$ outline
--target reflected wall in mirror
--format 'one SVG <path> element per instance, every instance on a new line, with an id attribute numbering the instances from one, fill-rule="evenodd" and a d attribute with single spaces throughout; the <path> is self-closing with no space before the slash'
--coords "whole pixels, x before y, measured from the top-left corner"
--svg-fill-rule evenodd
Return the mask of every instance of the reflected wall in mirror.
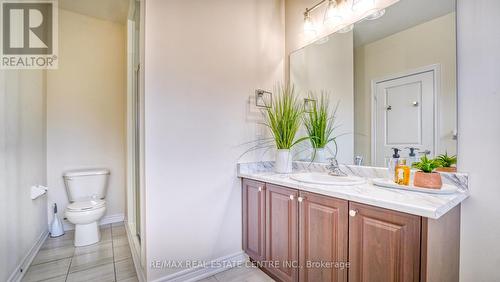
<path id="1" fill-rule="evenodd" d="M 408 157 L 410 152 L 409 148 L 415 148 L 418 156 L 426 152 L 433 157 L 446 152 L 450 155 L 456 155 L 456 92 L 456 33 L 455 0 L 402 0 L 387 8 L 384 16 L 375 20 L 366 20 L 356 23 L 352 32 L 332 34 L 290 54 L 290 82 L 304 95 L 310 92 L 319 94 L 322 90 L 328 93 L 331 105 L 340 104 L 337 114 L 337 127 L 334 135 L 341 135 L 338 139 L 338 162 L 352 164 L 357 156 L 363 159 L 363 165 L 386 166 L 387 159 L 391 157 L 393 147 L 402 149 L 401 156 Z"/>

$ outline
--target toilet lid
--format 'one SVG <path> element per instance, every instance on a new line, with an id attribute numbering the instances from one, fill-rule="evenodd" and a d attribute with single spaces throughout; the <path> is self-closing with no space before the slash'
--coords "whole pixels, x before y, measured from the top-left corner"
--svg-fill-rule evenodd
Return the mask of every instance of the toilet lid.
<path id="1" fill-rule="evenodd" d="M 85 210 L 90 210 L 99 208 L 104 206 L 106 201 L 97 199 L 96 200 L 80 201 L 72 203 L 67 206 L 67 209 L 72 210 L 78 210 L 80 211 Z"/>

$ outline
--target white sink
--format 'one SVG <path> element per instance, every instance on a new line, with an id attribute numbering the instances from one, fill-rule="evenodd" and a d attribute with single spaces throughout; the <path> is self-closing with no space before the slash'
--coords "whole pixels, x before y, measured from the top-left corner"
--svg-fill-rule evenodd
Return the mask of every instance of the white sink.
<path id="1" fill-rule="evenodd" d="M 353 176 L 333 176 L 326 173 L 312 172 L 304 173 L 291 174 L 290 178 L 301 182 L 313 184 L 330 185 L 346 186 L 359 185 L 363 184 L 366 182 L 364 178 Z"/>

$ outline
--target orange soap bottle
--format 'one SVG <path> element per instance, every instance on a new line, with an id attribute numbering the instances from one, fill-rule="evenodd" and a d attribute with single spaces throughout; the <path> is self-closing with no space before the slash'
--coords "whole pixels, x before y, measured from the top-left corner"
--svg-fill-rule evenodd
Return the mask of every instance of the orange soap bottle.
<path id="1" fill-rule="evenodd" d="M 400 185 L 403 185 L 408 186 L 410 181 L 410 175 L 411 171 L 409 166 L 407 165 L 406 164 L 406 159 L 399 159 L 395 167 L 394 180 L 394 182 Z"/>

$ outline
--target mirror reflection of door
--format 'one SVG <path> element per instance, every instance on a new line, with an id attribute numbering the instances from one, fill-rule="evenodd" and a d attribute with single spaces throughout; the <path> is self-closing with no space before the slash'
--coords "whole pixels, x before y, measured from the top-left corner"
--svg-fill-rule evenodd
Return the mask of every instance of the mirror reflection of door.
<path id="1" fill-rule="evenodd" d="M 384 16 L 374 19 L 367 19 L 357 22 L 350 33 L 336 33 L 320 38 L 315 42 L 293 52 L 290 56 L 290 80 L 298 89 L 306 93 L 311 90 L 326 89 L 332 93 L 333 102 L 341 100 L 338 115 L 342 130 L 352 133 L 340 139 L 338 161 L 344 164 L 353 164 L 353 159 L 362 160 L 356 164 L 381 167 L 386 167 L 385 157 L 392 157 L 391 147 L 403 148 L 400 157 L 409 157 L 408 147 L 416 147 L 422 152 L 428 150 L 432 157 L 441 154 L 457 155 L 456 44 L 456 0 L 401 0 L 386 8 Z M 321 22 L 320 15 L 315 20 Z"/>
<path id="2" fill-rule="evenodd" d="M 373 82 L 373 96 L 374 100 L 372 134 L 373 142 L 372 157 L 375 161 L 375 166 L 382 166 L 386 165 L 387 160 L 392 154 L 392 148 L 396 148 L 403 149 L 407 147 L 413 147 L 418 149 L 422 152 L 428 150 L 432 156 L 435 151 L 435 136 L 436 128 L 434 102 L 437 94 L 436 79 L 437 67 L 431 67 L 424 71 L 420 70 L 402 75 L 395 75 Z"/>

